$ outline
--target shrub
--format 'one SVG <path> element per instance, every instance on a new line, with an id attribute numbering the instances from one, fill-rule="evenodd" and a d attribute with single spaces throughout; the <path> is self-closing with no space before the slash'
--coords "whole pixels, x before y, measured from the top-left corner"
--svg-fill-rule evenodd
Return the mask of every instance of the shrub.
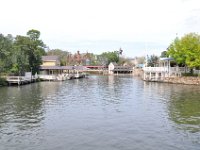
<path id="1" fill-rule="evenodd" d="M 0 78 L 0 86 L 3 86 L 7 85 L 7 82 L 5 78 Z"/>

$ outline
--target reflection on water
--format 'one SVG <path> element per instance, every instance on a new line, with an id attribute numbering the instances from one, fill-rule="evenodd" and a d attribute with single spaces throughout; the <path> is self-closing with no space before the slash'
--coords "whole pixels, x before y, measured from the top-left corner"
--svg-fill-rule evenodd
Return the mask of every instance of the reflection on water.
<path id="1" fill-rule="evenodd" d="M 44 82 L 18 87 L 0 87 L 0 149 L 19 150 L 23 149 L 54 150 L 54 149 L 69 150 L 79 149 L 84 150 L 103 150 L 107 149 L 112 150 L 130 150 L 135 149 L 142 150 L 146 149 L 153 150 L 162 148 L 164 150 L 178 150 L 199 149 L 200 145 L 200 87 L 196 86 L 189 86 L 170 84 L 153 83 L 143 82 L 142 80 L 128 76 L 91 76 L 87 79 L 73 80 L 62 82 Z"/>
<path id="2" fill-rule="evenodd" d="M 169 113 L 169 119 L 170 119 L 176 124 L 175 127 L 182 130 L 192 132 L 200 132 L 200 87 L 191 85 L 181 85 L 169 84 L 151 83 L 145 82 L 144 85 L 145 86 L 144 91 L 146 93 L 150 92 L 148 91 L 152 91 L 154 92 L 150 94 L 155 96 L 155 94 L 159 96 L 162 101 L 162 103 L 166 103 L 167 108 Z M 152 98 L 150 95 L 147 96 Z"/>
<path id="3" fill-rule="evenodd" d="M 182 86 L 181 89 L 179 86 L 179 90 L 176 90 L 176 92 L 172 93 L 170 97 L 170 101 L 169 106 L 170 117 L 174 122 L 178 124 L 178 128 L 190 131 L 191 132 L 199 132 L 200 130 L 200 88 L 198 87 L 189 86 L 191 87 L 186 86 Z"/>
<path id="4" fill-rule="evenodd" d="M 43 110 L 41 109 L 42 105 L 42 99 L 40 96 L 40 86 L 35 84 L 35 86 L 27 86 L 17 87 L 1 88 L 1 92 L 0 97 L 1 95 L 0 102 L 0 121 L 1 119 L 0 125 L 5 130 L 0 130 L 1 132 L 5 134 L 9 134 L 14 133 L 16 129 L 19 130 L 24 130 L 40 126 L 40 123 L 43 118 Z"/>

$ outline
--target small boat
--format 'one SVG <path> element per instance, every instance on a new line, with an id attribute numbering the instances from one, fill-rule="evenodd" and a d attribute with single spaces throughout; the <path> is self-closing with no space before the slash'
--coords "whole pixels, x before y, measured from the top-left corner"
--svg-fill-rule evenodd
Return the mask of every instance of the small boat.
<path id="1" fill-rule="evenodd" d="M 70 80 L 74 78 L 74 75 L 70 74 L 69 74 L 66 76 L 67 80 Z"/>
<path id="2" fill-rule="evenodd" d="M 84 78 L 85 76 L 85 74 L 81 72 L 77 72 L 74 76 L 75 79 Z"/>

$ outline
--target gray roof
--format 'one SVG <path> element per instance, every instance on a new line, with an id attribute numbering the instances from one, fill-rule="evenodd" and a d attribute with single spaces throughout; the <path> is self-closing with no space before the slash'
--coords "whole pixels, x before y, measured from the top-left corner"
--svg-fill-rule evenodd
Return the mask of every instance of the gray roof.
<path id="1" fill-rule="evenodd" d="M 40 66 L 40 69 L 43 70 L 88 70 L 88 68 L 83 66 Z"/>
<path id="2" fill-rule="evenodd" d="M 42 56 L 42 60 L 45 61 L 55 61 L 59 60 L 59 57 L 57 56 Z"/>

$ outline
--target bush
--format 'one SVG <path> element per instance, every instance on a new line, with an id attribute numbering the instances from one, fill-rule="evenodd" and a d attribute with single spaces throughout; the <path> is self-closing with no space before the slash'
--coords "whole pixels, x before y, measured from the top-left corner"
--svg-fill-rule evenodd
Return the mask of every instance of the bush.
<path id="1" fill-rule="evenodd" d="M 5 78 L 0 78 L 0 86 L 3 86 L 7 85 L 7 82 Z"/>
<path id="2" fill-rule="evenodd" d="M 199 74 L 188 73 L 184 73 L 181 75 L 186 76 L 197 77 L 198 75 Z"/>

